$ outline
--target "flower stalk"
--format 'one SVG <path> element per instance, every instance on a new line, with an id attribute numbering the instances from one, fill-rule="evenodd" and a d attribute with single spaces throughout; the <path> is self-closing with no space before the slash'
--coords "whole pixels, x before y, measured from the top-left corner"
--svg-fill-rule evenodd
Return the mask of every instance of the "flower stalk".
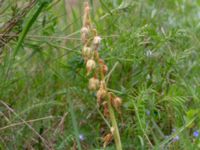
<path id="1" fill-rule="evenodd" d="M 104 111 L 104 116 L 108 118 L 111 122 L 112 126 L 109 133 L 103 137 L 103 142 L 104 142 L 103 146 L 105 147 L 112 141 L 113 137 L 115 142 L 116 148 L 118 150 L 122 150 L 122 148 L 119 131 L 116 118 L 114 109 L 116 112 L 120 112 L 121 101 L 122 100 L 118 97 L 114 95 L 116 94 L 109 92 L 108 93 L 107 84 L 105 81 L 105 76 L 108 72 L 108 68 L 104 61 L 99 55 L 99 47 L 102 39 L 101 38 L 98 34 L 96 29 L 92 26 L 92 24 L 90 20 L 90 7 L 88 2 L 86 2 L 84 7 L 83 24 L 81 31 L 81 39 L 83 44 L 82 55 L 84 59 L 87 71 L 87 76 L 92 75 L 93 77 L 89 79 L 89 83 L 88 88 L 93 91 L 96 91 L 97 101 L 98 108 L 99 107 L 103 107 Z"/>

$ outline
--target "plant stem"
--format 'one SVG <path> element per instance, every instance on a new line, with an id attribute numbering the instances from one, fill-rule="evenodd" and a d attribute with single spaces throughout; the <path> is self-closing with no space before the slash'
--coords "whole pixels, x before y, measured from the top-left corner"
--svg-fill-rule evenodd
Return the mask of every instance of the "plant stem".
<path id="1" fill-rule="evenodd" d="M 8 75 L 8 73 L 12 64 L 15 62 L 15 57 L 17 54 L 27 34 L 33 24 L 36 20 L 39 15 L 46 4 L 48 4 L 47 2 L 43 2 L 43 4 L 42 2 L 34 13 L 32 17 L 31 16 L 30 20 L 28 20 L 24 28 L 23 29 L 22 33 L 20 35 L 15 48 L 12 56 L 11 60 L 6 63 L 8 63 L 7 66 L 6 75 Z"/>
<path id="2" fill-rule="evenodd" d="M 122 150 L 122 148 L 120 136 L 118 127 L 115 115 L 110 101 L 110 94 L 108 93 L 106 98 L 108 105 L 109 113 L 112 125 L 113 128 L 114 126 L 114 132 L 113 134 L 116 147 L 116 150 Z M 104 81 L 105 81 L 105 76 L 103 72 L 103 67 L 104 66 L 100 65 L 100 72 L 101 80 Z M 95 50 L 95 56 L 98 62 L 99 62 L 100 58 L 99 57 L 98 50 Z M 105 88 L 106 90 L 107 92 L 107 83 Z"/>
<path id="3" fill-rule="evenodd" d="M 113 134 L 116 147 L 116 150 L 122 150 L 122 146 L 120 136 L 118 127 L 115 115 L 113 109 L 111 105 L 110 99 L 110 95 L 108 95 L 107 98 L 109 113 L 112 124 L 112 127 L 114 127 L 114 131 Z"/>
<path id="4" fill-rule="evenodd" d="M 79 140 L 79 134 L 78 127 L 76 119 L 76 117 L 73 106 L 73 102 L 71 100 L 73 99 L 68 99 L 69 109 L 72 120 L 73 128 L 74 128 L 74 132 L 77 144 L 78 148 L 78 150 L 81 150 L 81 144 Z"/>

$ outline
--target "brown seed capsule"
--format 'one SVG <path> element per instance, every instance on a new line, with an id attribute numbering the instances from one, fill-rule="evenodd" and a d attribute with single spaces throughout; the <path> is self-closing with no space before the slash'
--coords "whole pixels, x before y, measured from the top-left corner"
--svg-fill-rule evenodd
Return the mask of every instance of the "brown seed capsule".
<path id="1" fill-rule="evenodd" d="M 84 26 L 88 26 L 90 23 L 89 19 L 90 7 L 88 2 L 85 3 L 84 13 L 83 20 L 83 24 Z"/>
<path id="2" fill-rule="evenodd" d="M 113 99 L 112 97 L 111 102 L 114 108 L 118 111 L 119 111 L 120 105 L 121 107 L 122 102 L 121 98 L 117 97 L 114 98 Z"/>
<path id="3" fill-rule="evenodd" d="M 99 80 L 96 78 L 94 77 L 90 79 L 89 82 L 88 88 L 91 90 L 97 90 L 99 86 Z"/>
<path id="4" fill-rule="evenodd" d="M 108 68 L 107 65 L 104 64 L 102 68 L 102 70 L 104 74 L 104 75 L 108 72 Z"/>
<path id="5" fill-rule="evenodd" d="M 114 136 L 110 133 L 107 134 L 107 135 L 103 137 L 103 142 L 104 142 L 103 146 L 104 148 L 112 141 L 113 137 Z"/>
<path id="6" fill-rule="evenodd" d="M 102 89 L 106 90 L 106 85 L 104 80 L 101 80 L 100 83 L 100 89 Z"/>
<path id="7" fill-rule="evenodd" d="M 101 37 L 99 36 L 95 36 L 93 42 L 94 45 L 96 45 L 100 44 L 101 40 Z"/>
<path id="8" fill-rule="evenodd" d="M 82 35 L 83 33 L 88 34 L 89 33 L 89 29 L 86 27 L 82 27 L 81 30 Z"/>
<path id="9" fill-rule="evenodd" d="M 97 91 L 96 97 L 97 95 L 97 101 L 98 105 L 100 105 L 105 97 L 107 93 L 105 89 L 101 88 Z"/>
<path id="10" fill-rule="evenodd" d="M 99 60 L 99 64 L 103 65 L 104 64 L 104 60 L 100 58 Z"/>
<path id="11" fill-rule="evenodd" d="M 88 3 L 86 3 L 85 6 L 85 13 L 88 14 L 89 14 L 90 8 Z"/>
<path id="12" fill-rule="evenodd" d="M 92 56 L 92 49 L 90 47 L 84 46 L 82 50 L 82 54 L 83 56 L 88 58 Z"/>
<path id="13" fill-rule="evenodd" d="M 83 43 L 86 43 L 88 38 L 89 30 L 87 27 L 82 27 L 81 32 L 81 39 Z"/>
<path id="14" fill-rule="evenodd" d="M 96 64 L 94 60 L 93 59 L 89 59 L 86 64 L 87 72 L 88 75 L 96 66 Z"/>

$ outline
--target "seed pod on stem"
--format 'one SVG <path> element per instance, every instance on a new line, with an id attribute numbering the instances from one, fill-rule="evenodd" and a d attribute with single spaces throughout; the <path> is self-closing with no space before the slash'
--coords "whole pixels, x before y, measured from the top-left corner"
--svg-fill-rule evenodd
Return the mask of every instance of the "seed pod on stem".
<path id="1" fill-rule="evenodd" d="M 98 63 L 99 63 L 100 68 L 100 72 L 101 72 L 104 77 L 108 71 L 108 67 L 107 66 L 104 62 L 103 59 L 99 59 Z"/>
<path id="2" fill-rule="evenodd" d="M 99 106 L 100 106 L 107 93 L 105 89 L 101 88 L 97 91 L 96 97 L 97 95 L 97 102 Z"/>
<path id="3" fill-rule="evenodd" d="M 83 26 L 88 27 L 86 26 L 90 26 L 90 16 L 89 18 L 90 14 L 90 7 L 88 2 L 86 2 L 85 5 L 84 11 L 83 22 Z"/>
<path id="4" fill-rule="evenodd" d="M 111 103 L 114 108 L 120 113 L 120 108 L 122 104 L 122 102 L 121 98 L 117 97 L 112 98 L 114 97 L 111 98 Z"/>
<path id="5" fill-rule="evenodd" d="M 87 60 L 86 66 L 87 70 L 87 74 L 88 76 L 90 72 L 91 73 L 92 70 L 95 69 L 96 65 L 95 61 L 93 59 L 89 59 L 90 60 Z"/>
<path id="6" fill-rule="evenodd" d="M 107 92 L 105 88 L 105 81 L 100 81 L 100 86 L 99 91 L 98 89 L 96 96 L 97 94 L 97 100 L 99 107 L 100 105 L 105 97 L 106 97 Z"/>
<path id="7" fill-rule="evenodd" d="M 97 90 L 99 86 L 99 82 L 100 83 L 98 79 L 96 77 L 92 77 L 94 78 L 89 79 L 89 83 L 88 88 L 91 90 Z"/>
<path id="8" fill-rule="evenodd" d="M 91 48 L 86 46 L 84 46 L 82 50 L 82 53 L 83 57 L 88 58 L 92 57 L 93 56 L 93 52 Z"/>
<path id="9" fill-rule="evenodd" d="M 101 41 L 101 37 L 99 36 L 95 36 L 93 40 L 93 44 L 95 45 L 99 45 Z"/>
<path id="10" fill-rule="evenodd" d="M 87 41 L 89 36 L 89 28 L 85 27 L 82 27 L 81 32 L 81 39 L 84 44 L 88 42 Z"/>
<path id="11" fill-rule="evenodd" d="M 104 142 L 103 146 L 104 148 L 112 141 L 113 137 L 112 133 L 108 133 L 107 135 L 103 137 L 103 142 Z"/>
<path id="12" fill-rule="evenodd" d="M 101 37 L 99 36 L 95 36 L 93 40 L 93 46 L 95 50 L 98 50 L 101 40 Z"/>
<path id="13" fill-rule="evenodd" d="M 102 70 L 104 74 L 105 76 L 108 71 L 108 68 L 106 64 L 104 64 L 102 68 Z"/>

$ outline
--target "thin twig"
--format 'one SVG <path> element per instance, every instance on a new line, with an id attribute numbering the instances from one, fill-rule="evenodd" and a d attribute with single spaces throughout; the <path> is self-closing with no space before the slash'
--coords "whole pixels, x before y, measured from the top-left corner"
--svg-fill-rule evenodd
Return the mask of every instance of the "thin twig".
<path id="1" fill-rule="evenodd" d="M 17 122 L 19 123 L 14 123 L 0 128 L 0 131 L 5 130 L 5 129 L 17 126 L 22 125 L 25 123 L 23 122 Z M 52 116 L 46 116 L 48 117 L 39 118 L 26 121 L 24 122 L 30 123 L 39 121 L 44 120 L 51 119 L 54 117 Z"/>
<path id="2" fill-rule="evenodd" d="M 5 23 L 1 29 L 2 32 L 1 33 L 2 35 L 0 36 L 0 40 L 5 42 L 6 43 L 7 43 L 12 39 L 14 38 L 12 37 L 6 37 L 5 35 L 10 33 L 13 29 L 22 19 L 22 17 L 23 19 L 25 15 L 26 16 L 31 9 L 36 3 L 38 1 L 34 0 L 31 0 L 29 4 L 17 15 L 12 18 L 7 22 Z M 4 42 L 3 44 L 1 41 L 0 46 L 0 48 L 4 46 Z M 2 53 L 1 49 L 0 51 L 0 55 Z"/>

